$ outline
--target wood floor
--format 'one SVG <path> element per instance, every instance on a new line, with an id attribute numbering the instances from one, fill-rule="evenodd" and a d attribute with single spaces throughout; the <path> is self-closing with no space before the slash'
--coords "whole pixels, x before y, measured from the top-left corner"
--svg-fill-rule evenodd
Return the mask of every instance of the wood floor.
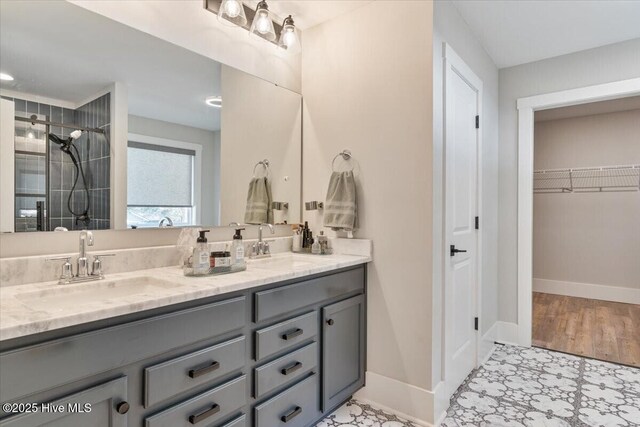
<path id="1" fill-rule="evenodd" d="M 607 361 L 640 367 L 640 305 L 619 303 L 533 292 L 533 318 L 532 345 Z"/>

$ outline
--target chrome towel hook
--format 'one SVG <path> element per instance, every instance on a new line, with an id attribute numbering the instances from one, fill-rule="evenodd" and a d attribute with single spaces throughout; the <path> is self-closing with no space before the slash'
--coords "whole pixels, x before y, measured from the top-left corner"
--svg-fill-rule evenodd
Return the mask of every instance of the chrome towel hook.
<path id="1" fill-rule="evenodd" d="M 256 163 L 253 169 L 253 177 L 256 178 L 256 171 L 258 167 L 258 166 L 262 166 L 264 168 L 265 178 L 269 177 L 270 172 L 269 163 L 269 159 L 265 159 Z"/>
<path id="2" fill-rule="evenodd" d="M 335 173 L 335 161 L 340 157 L 342 157 L 344 161 L 348 161 L 348 160 L 352 159 L 352 154 L 350 150 L 348 149 L 344 149 L 343 151 L 339 153 L 333 158 L 332 165 L 332 169 Z M 353 169 L 353 165 L 351 165 L 351 167 L 350 171 L 354 170 Z"/>

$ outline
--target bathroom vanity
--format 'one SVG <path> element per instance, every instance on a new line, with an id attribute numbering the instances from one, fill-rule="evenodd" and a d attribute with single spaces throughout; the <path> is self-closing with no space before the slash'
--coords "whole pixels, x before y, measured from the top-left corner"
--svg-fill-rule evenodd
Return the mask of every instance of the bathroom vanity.
<path id="1" fill-rule="evenodd" d="M 185 426 L 240 427 L 310 426 L 341 404 L 364 385 L 366 318 L 366 257 L 326 256 L 320 265 L 309 265 L 312 256 L 286 254 L 251 266 L 247 272 L 227 276 L 217 282 L 213 278 L 195 279 L 191 284 L 176 274 L 177 267 L 151 270 L 145 277 L 162 277 L 166 281 L 182 281 L 184 288 L 172 288 L 172 298 L 159 293 L 156 298 L 124 305 L 128 314 L 103 318 L 109 307 L 72 310 L 63 310 L 68 316 L 49 310 L 49 323 L 44 306 L 32 313 L 29 325 L 12 325 L 18 308 L 11 310 L 12 321 L 6 316 L 5 338 L 0 343 L 0 387 L 3 403 L 14 403 L 12 410 L 24 413 L 10 416 L 3 405 L 1 426 L 120 426 L 177 427 Z M 21 296 L 17 293 L 9 296 L 5 293 L 4 309 Z M 192 297 L 203 293 L 208 288 L 212 296 Z M 51 297 L 39 290 L 40 301 Z M 206 287 L 207 280 L 221 285 Z"/>

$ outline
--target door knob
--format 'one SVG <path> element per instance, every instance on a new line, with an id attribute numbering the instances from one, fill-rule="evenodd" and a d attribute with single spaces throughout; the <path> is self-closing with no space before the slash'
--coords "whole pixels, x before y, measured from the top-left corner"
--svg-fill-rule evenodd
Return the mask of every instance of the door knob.
<path id="1" fill-rule="evenodd" d="M 334 321 L 333 319 L 329 319 L 325 322 L 330 326 L 334 325 Z"/>
<path id="2" fill-rule="evenodd" d="M 460 250 L 455 248 L 455 245 L 450 245 L 450 256 L 455 256 L 456 253 L 465 253 L 468 251 L 466 250 Z"/>

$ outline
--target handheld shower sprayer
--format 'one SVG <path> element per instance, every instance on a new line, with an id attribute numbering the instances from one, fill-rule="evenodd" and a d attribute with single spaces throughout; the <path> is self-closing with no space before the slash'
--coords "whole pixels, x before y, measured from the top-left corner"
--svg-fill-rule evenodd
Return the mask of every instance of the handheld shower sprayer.
<path id="1" fill-rule="evenodd" d="M 67 202 L 68 209 L 75 218 L 77 223 L 81 220 L 85 225 L 89 225 L 90 220 L 89 211 L 91 203 L 90 193 L 87 182 L 79 151 L 73 143 L 82 136 L 82 130 L 76 130 L 71 132 L 69 138 L 63 139 L 49 132 L 49 139 L 54 143 L 59 145 L 62 152 L 69 156 L 73 163 L 76 171 L 74 180 Z M 80 213 L 73 210 L 71 200 L 77 185 L 79 177 L 82 177 L 85 193 L 85 201 L 83 210 Z"/>

